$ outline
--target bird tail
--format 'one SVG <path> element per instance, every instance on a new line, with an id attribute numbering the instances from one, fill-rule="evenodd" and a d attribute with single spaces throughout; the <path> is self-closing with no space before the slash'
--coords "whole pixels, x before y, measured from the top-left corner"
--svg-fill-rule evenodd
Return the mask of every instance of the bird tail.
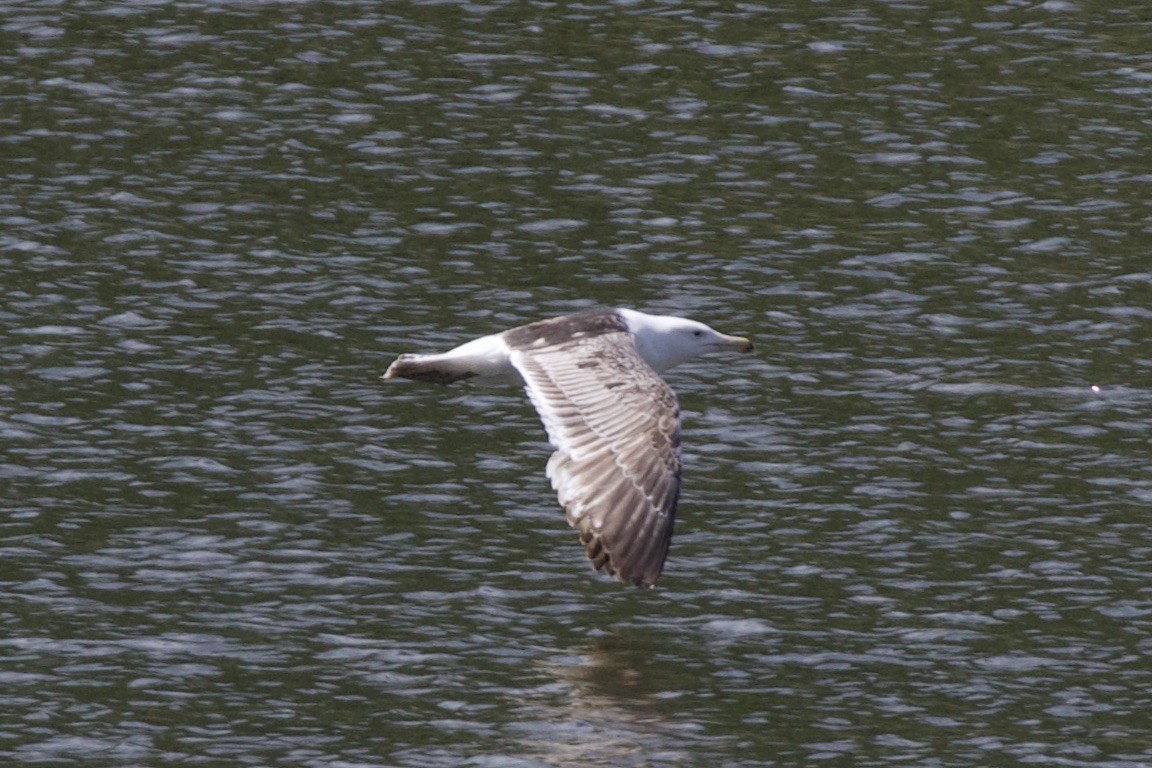
<path id="1" fill-rule="evenodd" d="M 445 385 L 477 376 L 476 372 L 465 369 L 457 362 L 447 359 L 445 355 L 432 355 L 402 354 L 391 364 L 381 378 L 385 379 L 400 378 Z"/>

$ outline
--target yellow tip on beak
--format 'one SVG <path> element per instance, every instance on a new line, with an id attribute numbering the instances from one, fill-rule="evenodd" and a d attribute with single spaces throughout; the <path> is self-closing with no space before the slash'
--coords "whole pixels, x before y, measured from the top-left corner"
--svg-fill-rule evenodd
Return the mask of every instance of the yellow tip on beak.
<path id="1" fill-rule="evenodd" d="M 743 337 L 731 336 L 726 336 L 725 339 L 728 344 L 742 353 L 748 353 L 754 351 L 754 345 L 751 340 Z"/>

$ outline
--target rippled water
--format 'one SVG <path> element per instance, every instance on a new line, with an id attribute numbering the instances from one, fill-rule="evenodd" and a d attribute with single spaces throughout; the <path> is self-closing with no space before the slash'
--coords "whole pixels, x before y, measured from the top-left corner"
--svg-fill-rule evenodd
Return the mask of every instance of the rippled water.
<path id="1" fill-rule="evenodd" d="M 1150 765 L 1152 541 L 1148 531 L 1152 331 L 1147 146 L 1152 90 L 1148 16 L 1142 4 L 1006 3 L 948 9 L 928 2 L 762 6 L 299 3 L 43 3 L 0 6 L 0 363 L 0 659 L 0 757 L 17 765 L 595 766 L 600 765 Z M 442 349 L 476 335 L 597 303 L 686 314 L 759 341 L 757 358 L 711 358 L 668 374 L 685 410 L 685 485 L 676 541 L 658 590 L 630 590 L 592 574 L 542 475 L 549 450 L 535 415 L 518 391 L 383 385 L 376 378 L 396 352 Z"/>

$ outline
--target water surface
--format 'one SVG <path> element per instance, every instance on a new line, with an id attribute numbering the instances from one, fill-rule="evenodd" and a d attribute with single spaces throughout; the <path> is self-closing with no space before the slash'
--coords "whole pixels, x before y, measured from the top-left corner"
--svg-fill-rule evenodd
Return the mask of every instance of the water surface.
<path id="1" fill-rule="evenodd" d="M 1140 4 L 818 4 L 793 7 L 602 4 L 563 6 L 351 3 L 17 4 L 0 9 L 0 333 L 0 482 L 1 756 L 19 765 L 620 766 L 1148 764 L 1151 542 L 1147 533 L 1152 275 L 1147 262 L 1147 137 L 1152 77 L 1147 14 Z M 599 304 L 685 314 L 758 341 L 756 358 L 709 358 L 668 374 L 685 410 L 685 485 L 672 556 L 656 591 L 630 590 L 591 573 L 542 474 L 550 450 L 535 415 L 519 391 L 384 385 L 375 379 L 397 352 L 437 350 L 521 322 Z"/>

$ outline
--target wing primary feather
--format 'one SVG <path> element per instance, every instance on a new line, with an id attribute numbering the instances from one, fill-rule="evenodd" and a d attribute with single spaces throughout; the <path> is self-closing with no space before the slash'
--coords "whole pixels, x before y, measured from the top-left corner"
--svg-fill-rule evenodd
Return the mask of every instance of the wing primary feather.
<path id="1" fill-rule="evenodd" d="M 621 580 L 650 588 L 660 575 L 672 532 L 680 482 L 679 415 L 675 394 L 639 355 L 627 331 L 614 330 L 554 345 L 514 347 L 509 359 L 522 376 L 530 399 L 539 414 L 555 451 L 548 463 L 547 474 L 572 526 L 577 528 L 592 566 Z"/>

